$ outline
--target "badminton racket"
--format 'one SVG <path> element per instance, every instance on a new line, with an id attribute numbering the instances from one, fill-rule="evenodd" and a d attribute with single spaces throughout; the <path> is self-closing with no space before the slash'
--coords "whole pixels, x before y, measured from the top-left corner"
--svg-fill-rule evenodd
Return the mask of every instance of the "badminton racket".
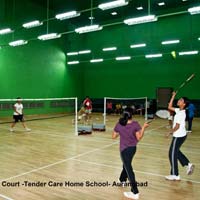
<path id="1" fill-rule="evenodd" d="M 160 118 L 164 119 L 168 119 L 170 115 L 169 111 L 167 110 L 159 110 L 155 113 L 157 117 L 158 116 Z"/>
<path id="2" fill-rule="evenodd" d="M 182 88 L 194 78 L 195 74 L 190 75 L 175 91 L 177 94 L 178 92 L 181 88 Z"/>

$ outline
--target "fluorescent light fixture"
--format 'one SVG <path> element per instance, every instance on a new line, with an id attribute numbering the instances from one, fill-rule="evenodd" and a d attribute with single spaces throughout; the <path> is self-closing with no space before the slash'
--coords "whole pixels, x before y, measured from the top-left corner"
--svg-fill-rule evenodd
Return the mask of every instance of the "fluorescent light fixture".
<path id="1" fill-rule="evenodd" d="M 165 4 L 165 2 L 159 2 L 158 5 L 160 6 L 164 6 Z"/>
<path id="2" fill-rule="evenodd" d="M 63 14 L 58 14 L 54 17 L 56 17 L 56 19 L 63 20 L 76 17 L 81 15 L 80 14 L 80 13 L 76 11 L 69 11 L 71 12 L 61 13 Z"/>
<path id="3" fill-rule="evenodd" d="M 103 10 L 111 9 L 114 8 L 123 6 L 128 5 L 129 2 L 126 0 L 118 0 L 114 1 L 110 1 L 112 2 L 105 3 L 98 5 L 98 9 L 99 8 Z"/>
<path id="4" fill-rule="evenodd" d="M 94 59 L 90 60 L 91 63 L 102 62 L 103 62 L 103 59 Z"/>
<path id="5" fill-rule="evenodd" d="M 179 55 L 193 55 L 198 54 L 198 51 L 187 51 L 183 52 L 179 52 Z"/>
<path id="6" fill-rule="evenodd" d="M 143 10 L 143 7 L 141 6 L 136 8 L 138 10 Z"/>
<path id="7" fill-rule="evenodd" d="M 14 31 L 9 28 L 5 28 L 7 29 L 1 29 L 0 31 L 0 35 L 8 34 L 13 32 Z"/>
<path id="8" fill-rule="evenodd" d="M 91 53 L 91 50 L 83 50 L 78 52 L 80 54 L 87 54 Z"/>
<path id="9" fill-rule="evenodd" d="M 130 60 L 132 58 L 129 56 L 124 56 L 122 57 L 117 57 L 114 59 L 119 60 Z"/>
<path id="10" fill-rule="evenodd" d="M 107 47 L 109 48 L 104 48 L 101 50 L 106 51 L 113 51 L 117 50 L 117 47 Z"/>
<path id="11" fill-rule="evenodd" d="M 80 34 L 90 32 L 101 30 L 102 30 L 103 27 L 98 25 L 89 25 L 91 26 L 86 26 L 75 29 L 75 32 Z"/>
<path id="12" fill-rule="evenodd" d="M 147 58 L 153 58 L 162 57 L 162 54 L 149 54 L 144 56 Z"/>
<path id="13" fill-rule="evenodd" d="M 144 43 L 140 43 L 142 44 L 138 44 L 130 45 L 130 48 L 136 48 L 145 47 L 147 45 Z"/>
<path id="14" fill-rule="evenodd" d="M 22 40 L 18 40 L 16 41 L 10 42 L 9 45 L 12 46 L 17 46 L 24 45 L 28 43 L 28 41 Z"/>
<path id="15" fill-rule="evenodd" d="M 43 23 L 37 20 L 31 22 L 25 23 L 22 25 L 23 27 L 28 29 L 31 28 L 39 26 L 43 24 Z"/>
<path id="16" fill-rule="evenodd" d="M 200 37 L 197 39 L 200 40 Z"/>
<path id="17" fill-rule="evenodd" d="M 117 15 L 117 12 L 112 12 L 111 15 L 113 15 L 113 16 Z"/>
<path id="18" fill-rule="evenodd" d="M 78 55 L 78 52 L 68 52 L 67 55 L 69 56 Z"/>
<path id="19" fill-rule="evenodd" d="M 200 6 L 196 7 L 193 7 L 188 9 L 188 13 L 189 11 L 191 15 L 196 14 L 200 14 Z"/>
<path id="20" fill-rule="evenodd" d="M 189 1 L 187 0 L 181 0 L 184 2 Z"/>
<path id="21" fill-rule="evenodd" d="M 165 45 L 169 44 L 173 44 L 180 43 L 180 40 L 171 40 L 167 41 L 162 41 L 161 44 Z"/>
<path id="22" fill-rule="evenodd" d="M 148 15 L 146 16 L 134 18 L 132 18 L 124 20 L 124 23 L 128 25 L 132 25 L 144 23 L 150 22 L 157 21 L 157 17 L 154 15 Z"/>
<path id="23" fill-rule="evenodd" d="M 70 61 L 66 64 L 72 65 L 75 64 L 79 64 L 79 61 Z"/>
<path id="24" fill-rule="evenodd" d="M 51 34 L 47 34 L 38 36 L 38 39 L 41 40 L 47 40 L 59 38 L 61 37 L 61 35 L 56 33 L 49 33 Z"/>

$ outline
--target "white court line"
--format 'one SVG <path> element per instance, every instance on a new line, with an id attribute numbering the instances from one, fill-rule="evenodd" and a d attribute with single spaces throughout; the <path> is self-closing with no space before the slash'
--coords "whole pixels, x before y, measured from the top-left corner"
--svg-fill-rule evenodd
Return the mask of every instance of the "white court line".
<path id="1" fill-rule="evenodd" d="M 11 198 L 4 195 L 0 194 L 0 197 L 4 198 L 6 200 L 15 200 Z"/>
<path id="2" fill-rule="evenodd" d="M 117 167 L 110 165 L 97 163 L 95 162 L 85 161 L 73 158 L 72 160 L 79 162 L 81 162 L 94 165 L 99 166 L 108 167 L 116 169 L 120 169 L 121 170 L 122 168 Z M 161 177 L 165 177 L 165 175 L 158 174 L 147 172 L 142 171 L 134 170 L 136 172 L 142 174 L 154 176 Z M 200 184 L 200 181 L 195 181 L 187 179 L 182 179 L 180 180 L 187 181 L 191 181 L 189 182 Z"/>
<path id="3" fill-rule="evenodd" d="M 0 179 L 1 183 L 2 181 L 6 181 L 16 178 L 29 174 L 35 172 L 51 167 L 65 162 L 79 157 L 95 152 L 109 147 L 118 143 L 119 142 L 116 142 L 112 143 L 108 145 L 106 145 L 101 148 L 97 148 L 87 152 L 80 154 L 77 155 L 63 160 L 61 160 L 57 162 L 47 165 L 45 165 L 45 166 L 34 169 L 27 172 L 22 173 L 8 178 L 1 180 Z"/>

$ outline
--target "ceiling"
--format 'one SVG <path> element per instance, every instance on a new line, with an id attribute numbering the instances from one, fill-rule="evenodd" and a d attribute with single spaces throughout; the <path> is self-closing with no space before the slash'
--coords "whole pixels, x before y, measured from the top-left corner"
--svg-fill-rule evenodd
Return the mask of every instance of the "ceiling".
<path id="1" fill-rule="evenodd" d="M 103 11 L 97 7 L 99 4 L 106 3 L 113 0 L 30 0 L 33 2 L 43 7 L 45 12 L 47 9 L 47 2 L 49 3 L 49 7 L 51 11 L 51 15 L 53 15 L 49 17 L 54 17 L 55 15 L 73 10 L 80 11 L 82 15 L 75 20 L 72 19 L 72 23 L 76 23 L 79 22 L 79 26 L 84 24 L 86 25 L 90 24 L 91 20 L 87 19 L 91 16 L 95 17 L 94 18 L 93 22 L 102 25 L 113 22 L 120 21 L 124 20 L 125 18 L 134 17 L 145 15 L 149 14 L 149 12 L 158 16 L 160 15 L 179 12 L 182 11 L 187 11 L 187 9 L 194 6 L 199 5 L 200 0 L 129 0 L 129 5 L 113 9 Z M 165 2 L 165 6 L 159 6 L 158 3 L 161 2 Z M 143 7 L 143 10 L 137 10 L 137 7 Z M 117 12 L 116 16 L 111 15 L 112 12 Z"/>

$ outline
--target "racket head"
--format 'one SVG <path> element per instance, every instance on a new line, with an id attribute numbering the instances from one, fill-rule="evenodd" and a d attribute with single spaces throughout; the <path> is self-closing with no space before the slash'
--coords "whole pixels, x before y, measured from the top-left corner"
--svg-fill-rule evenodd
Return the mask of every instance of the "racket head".
<path id="1" fill-rule="evenodd" d="M 170 112 L 167 110 L 159 110 L 156 112 L 156 116 L 158 116 L 160 118 L 164 119 L 168 119 L 170 115 Z"/>

